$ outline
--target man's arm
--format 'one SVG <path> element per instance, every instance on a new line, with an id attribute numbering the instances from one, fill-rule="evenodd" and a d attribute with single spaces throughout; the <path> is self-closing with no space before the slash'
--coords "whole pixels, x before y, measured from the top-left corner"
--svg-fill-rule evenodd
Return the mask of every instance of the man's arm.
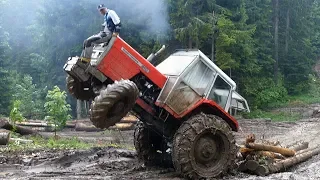
<path id="1" fill-rule="evenodd" d="M 121 22 L 119 17 L 116 13 L 116 12 L 112 10 L 111 9 L 108 13 L 112 20 L 115 25 L 115 33 L 119 34 L 118 33 L 120 32 L 121 28 Z"/>

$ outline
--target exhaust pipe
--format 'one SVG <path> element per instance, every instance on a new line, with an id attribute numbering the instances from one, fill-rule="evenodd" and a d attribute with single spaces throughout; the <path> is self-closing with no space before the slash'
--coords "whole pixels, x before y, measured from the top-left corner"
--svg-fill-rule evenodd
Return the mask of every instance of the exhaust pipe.
<path id="1" fill-rule="evenodd" d="M 151 53 L 147 59 L 150 63 L 151 63 L 153 59 L 157 56 L 164 50 L 166 50 L 164 49 L 166 48 L 164 44 L 161 49 L 156 52 L 155 54 L 153 53 Z"/>

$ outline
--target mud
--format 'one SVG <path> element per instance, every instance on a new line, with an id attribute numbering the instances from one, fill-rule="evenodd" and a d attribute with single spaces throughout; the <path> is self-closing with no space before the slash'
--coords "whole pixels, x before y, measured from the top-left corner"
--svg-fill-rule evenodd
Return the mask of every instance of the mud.
<path id="1" fill-rule="evenodd" d="M 88 150 L 65 150 L 61 151 L 55 150 L 42 150 L 14 153 L 7 152 L 4 154 L 0 154 L 0 179 L 180 179 L 173 169 L 153 168 L 147 168 L 140 164 L 137 160 L 135 151 L 107 147 L 105 148 L 95 148 Z M 244 137 L 249 133 L 255 133 L 258 139 L 279 140 L 284 146 L 293 142 L 301 140 L 310 142 L 310 148 L 320 144 L 320 118 L 309 118 L 294 122 L 290 122 L 274 123 L 269 120 L 261 119 L 250 120 L 240 119 L 241 131 L 235 134 L 238 144 L 243 143 Z M 320 179 L 320 156 L 315 156 L 309 160 L 284 172 L 263 177 L 259 177 L 241 173 L 226 176 L 222 179 L 229 180 L 233 179 L 240 180 L 266 180 L 280 179 L 289 180 Z M 113 141 L 116 139 L 121 143 L 133 146 L 132 141 L 133 135 L 133 131 L 117 132 L 84 132 L 64 131 L 59 133 L 59 136 L 64 137 L 76 136 L 83 140 L 92 142 L 107 141 Z"/>

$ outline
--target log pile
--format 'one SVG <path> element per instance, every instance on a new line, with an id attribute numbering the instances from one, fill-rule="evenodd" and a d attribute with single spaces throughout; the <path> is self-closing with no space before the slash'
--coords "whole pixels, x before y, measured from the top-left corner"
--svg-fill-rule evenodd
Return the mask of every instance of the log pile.
<path id="1" fill-rule="evenodd" d="M 240 146 L 239 156 L 241 160 L 237 163 L 238 165 L 238 170 L 244 172 L 260 176 L 266 176 L 266 175 L 283 171 L 316 155 L 320 153 L 320 146 L 309 148 L 309 142 L 296 142 L 286 147 L 281 147 L 279 142 L 271 142 L 265 141 L 261 143 L 256 143 L 254 134 L 249 134 L 246 139 L 245 145 Z"/>
<path id="2" fill-rule="evenodd" d="M 47 123 L 47 122 L 39 120 L 27 120 L 29 121 L 21 122 L 17 123 L 18 131 L 31 131 L 27 133 L 31 133 L 43 131 L 50 132 L 54 130 L 53 125 Z M 66 128 L 71 128 L 75 130 L 76 131 L 95 132 L 104 131 L 101 129 L 97 128 L 93 125 L 89 119 L 82 119 L 84 120 L 80 120 L 68 121 L 66 124 Z M 138 120 L 135 116 L 131 115 L 124 117 L 120 122 L 109 128 L 108 129 L 120 130 L 124 131 L 126 130 L 130 130 L 134 129 L 135 125 L 136 124 Z M 2 121 L 6 123 L 5 125 L 7 128 L 5 129 L 10 129 L 11 127 L 9 123 L 8 125 L 8 121 Z M 0 127 L 2 127 L 1 124 L 1 120 L 0 123 Z"/>

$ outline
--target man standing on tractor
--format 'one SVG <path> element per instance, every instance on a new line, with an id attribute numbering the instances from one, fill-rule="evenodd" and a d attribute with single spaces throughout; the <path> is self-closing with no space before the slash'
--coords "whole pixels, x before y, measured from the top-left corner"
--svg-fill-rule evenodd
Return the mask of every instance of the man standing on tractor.
<path id="1" fill-rule="evenodd" d="M 81 56 L 81 61 L 86 62 L 90 62 L 93 49 L 93 43 L 99 44 L 98 43 L 108 42 L 111 38 L 112 36 L 117 37 L 121 29 L 121 24 L 120 19 L 116 12 L 113 10 L 108 9 L 103 5 L 105 4 L 102 4 L 98 6 L 99 13 L 100 12 L 104 17 L 104 23 L 102 24 L 103 28 L 103 31 L 100 31 L 100 33 L 94 35 L 86 39 L 83 44 L 83 50 Z"/>

